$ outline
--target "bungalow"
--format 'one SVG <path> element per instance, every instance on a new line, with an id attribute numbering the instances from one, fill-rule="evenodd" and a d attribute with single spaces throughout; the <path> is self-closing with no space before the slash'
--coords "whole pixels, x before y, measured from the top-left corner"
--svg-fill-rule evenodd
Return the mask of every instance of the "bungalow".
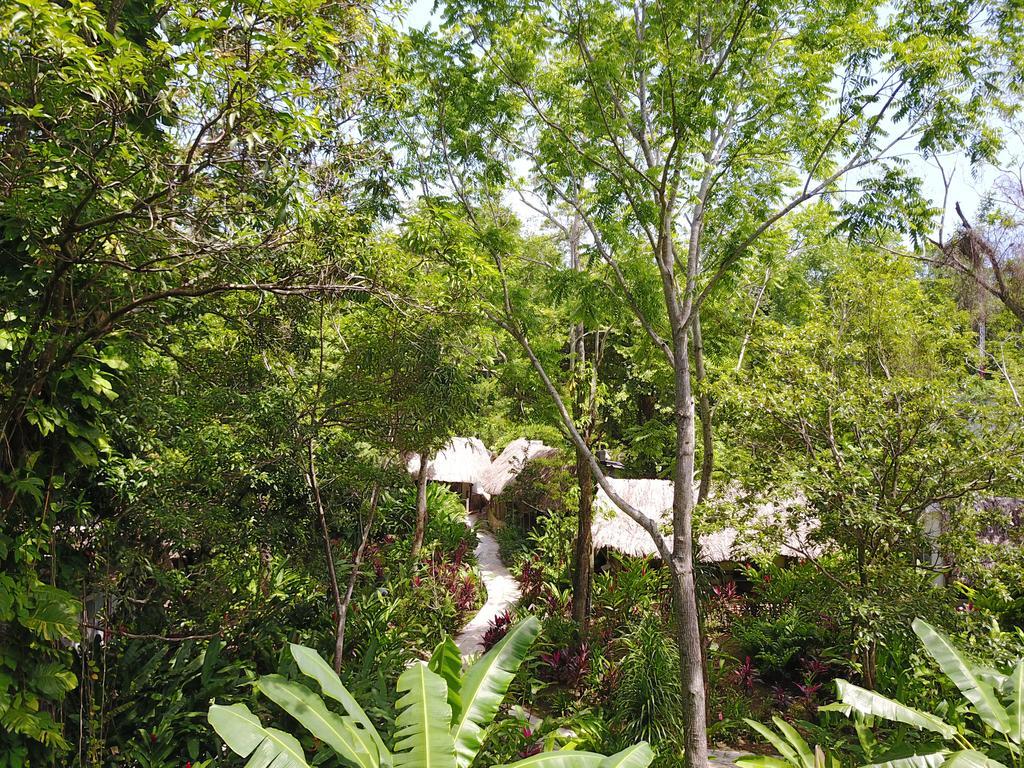
<path id="1" fill-rule="evenodd" d="M 657 556 L 657 549 L 648 532 L 615 505 L 603 489 L 599 488 L 594 503 L 594 519 L 592 529 L 593 545 L 596 553 L 606 550 L 614 550 L 630 556 Z M 665 533 L 665 539 L 671 548 L 671 527 L 673 494 L 674 486 L 672 481 L 655 479 L 627 479 L 609 478 L 608 482 L 618 496 L 652 520 L 656 521 Z M 750 560 L 757 550 L 757 545 L 747 542 L 738 529 L 731 527 L 724 527 L 718 530 L 698 536 L 698 554 L 701 562 L 723 564 Z M 777 556 L 787 558 L 805 558 L 807 550 L 804 541 L 807 531 L 788 532 L 777 546 Z M 753 518 L 769 526 L 783 519 L 788 508 L 797 502 L 782 505 L 762 504 L 753 512 Z"/>
<path id="2" fill-rule="evenodd" d="M 428 480 L 444 484 L 460 495 L 467 505 L 467 510 L 479 510 L 485 505 L 489 496 L 483 492 L 484 477 L 492 465 L 491 453 L 480 439 L 473 437 L 454 437 L 433 457 L 428 466 Z M 407 471 L 415 478 L 419 474 L 421 458 L 419 454 L 412 454 L 407 461 Z"/>
<path id="3" fill-rule="evenodd" d="M 548 446 L 541 441 L 520 438 L 511 442 L 491 464 L 483 477 L 482 490 L 489 500 L 488 514 L 492 524 L 498 525 L 506 516 L 510 510 L 507 498 L 503 496 L 529 463 L 539 459 L 550 458 L 557 455 L 557 449 Z"/>

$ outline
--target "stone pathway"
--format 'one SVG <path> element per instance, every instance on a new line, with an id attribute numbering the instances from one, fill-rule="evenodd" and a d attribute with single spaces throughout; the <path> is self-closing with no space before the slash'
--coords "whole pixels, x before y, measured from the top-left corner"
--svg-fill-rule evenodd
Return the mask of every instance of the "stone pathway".
<path id="1" fill-rule="evenodd" d="M 487 600 L 480 610 L 465 626 L 455 641 L 463 657 L 481 653 L 483 638 L 489 626 L 495 618 L 511 608 L 521 595 L 519 585 L 500 558 L 498 543 L 493 534 L 479 525 L 481 521 L 477 515 L 471 515 L 468 519 L 468 524 L 476 529 L 478 544 L 475 551 L 479 569 L 487 594 Z"/>

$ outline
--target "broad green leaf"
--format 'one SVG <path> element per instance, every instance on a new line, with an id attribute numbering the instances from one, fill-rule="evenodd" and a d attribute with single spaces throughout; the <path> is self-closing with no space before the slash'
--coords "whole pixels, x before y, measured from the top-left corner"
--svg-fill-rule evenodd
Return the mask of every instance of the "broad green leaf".
<path id="1" fill-rule="evenodd" d="M 461 703 L 461 712 L 452 730 L 458 768 L 468 768 L 481 747 L 484 730 L 494 717 L 519 667 L 527 655 L 530 647 L 540 631 L 540 621 L 532 616 L 511 629 L 508 634 L 469 668 L 463 677 L 460 693 Z"/>
<path id="2" fill-rule="evenodd" d="M 298 741 L 291 735 L 273 728 L 264 728 L 257 717 L 242 703 L 227 706 L 212 704 L 207 719 L 231 750 L 243 758 L 251 756 L 245 768 L 309 768 Z"/>
<path id="3" fill-rule="evenodd" d="M 991 684 L 979 678 L 966 660 L 946 636 L 921 619 L 916 619 L 913 623 L 913 628 L 928 652 L 938 664 L 942 671 L 947 675 L 974 706 L 976 712 L 987 725 L 1000 733 L 1007 734 L 1010 730 L 1009 717 L 1004 707 L 999 701 Z"/>
<path id="4" fill-rule="evenodd" d="M 75 688 L 78 683 L 76 675 L 59 662 L 45 662 L 33 668 L 29 679 L 31 684 L 31 688 L 47 697 L 57 700 L 63 699 L 65 694 Z"/>
<path id="5" fill-rule="evenodd" d="M 963 750 L 949 754 L 942 768 L 1007 768 L 1004 764 L 990 758 L 984 754 L 975 750 Z"/>
<path id="6" fill-rule="evenodd" d="M 989 683 L 996 690 L 1003 688 L 1008 683 L 1008 676 L 986 665 L 972 664 L 971 667 L 978 678 Z"/>
<path id="7" fill-rule="evenodd" d="M 455 768 L 454 746 L 449 726 L 451 719 L 451 709 L 447 702 L 447 686 L 443 678 L 431 671 L 425 662 L 420 661 L 415 663 L 403 672 L 398 681 L 397 688 L 399 693 L 404 694 L 396 704 L 398 711 L 394 741 L 394 763 L 397 768 Z"/>
<path id="8" fill-rule="evenodd" d="M 436 647 L 428 663 L 429 668 L 445 680 L 448 688 L 448 702 L 452 709 L 452 726 L 459 717 L 461 712 L 461 698 L 460 694 L 462 670 L 462 657 L 458 647 L 450 637 L 446 636 L 444 640 Z"/>
<path id="9" fill-rule="evenodd" d="M 369 734 L 347 722 L 339 715 L 327 709 L 322 699 L 305 686 L 278 675 L 269 675 L 260 678 L 258 685 L 262 692 L 301 724 L 314 736 L 324 742 L 346 761 L 359 768 L 377 768 L 378 754 L 374 743 Z"/>
<path id="10" fill-rule="evenodd" d="M 766 726 L 749 718 L 745 718 L 744 721 L 774 747 L 785 760 L 792 766 L 801 766 L 800 758 L 796 750 L 783 738 Z"/>
<path id="11" fill-rule="evenodd" d="M 372 722 L 357 701 L 345 687 L 331 666 L 314 650 L 298 644 L 290 644 L 290 651 L 299 668 L 304 674 L 318 681 L 323 693 L 341 704 L 345 711 L 368 733 L 376 745 L 382 766 L 387 768 L 393 764 L 393 757 Z"/>
<path id="12" fill-rule="evenodd" d="M 908 754 L 904 756 L 867 764 L 861 768 L 937 768 L 945 762 L 948 753 L 945 749 L 921 754 Z"/>
<path id="13" fill-rule="evenodd" d="M 952 739 L 956 732 L 954 728 L 934 715 L 906 706 L 899 702 L 852 684 L 844 680 L 836 680 L 840 702 L 865 715 L 871 715 L 912 726 L 916 728 L 938 733 L 946 739 Z"/>
<path id="14" fill-rule="evenodd" d="M 745 756 L 735 760 L 735 764 L 740 768 L 793 768 L 791 763 L 781 758 L 769 756 Z"/>
<path id="15" fill-rule="evenodd" d="M 602 762 L 600 768 L 646 768 L 654 759 L 653 751 L 647 742 L 642 742 L 605 758 Z"/>
<path id="16" fill-rule="evenodd" d="M 1011 702 L 1009 710 L 1010 726 L 1009 737 L 1018 744 L 1024 743 L 1024 659 L 1020 659 L 1009 678 L 1009 694 Z"/>
<path id="17" fill-rule="evenodd" d="M 20 624 L 48 641 L 58 641 L 76 637 L 79 630 L 79 619 L 82 609 L 80 602 L 64 590 L 48 585 L 42 584 L 32 587 L 30 606 L 19 614 Z"/>
<path id="18" fill-rule="evenodd" d="M 778 729 L 798 753 L 803 768 L 816 768 L 817 763 L 813 752 L 807 743 L 791 725 L 780 717 L 774 716 L 773 721 Z"/>
<path id="19" fill-rule="evenodd" d="M 596 753 L 572 750 L 560 750 L 541 753 L 510 764 L 501 765 L 495 768 L 600 768 L 606 757 Z"/>

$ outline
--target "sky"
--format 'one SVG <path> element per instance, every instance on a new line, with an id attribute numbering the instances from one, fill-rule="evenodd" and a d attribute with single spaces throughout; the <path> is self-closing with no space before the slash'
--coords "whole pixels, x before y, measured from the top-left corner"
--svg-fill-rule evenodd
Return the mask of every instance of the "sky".
<path id="1" fill-rule="evenodd" d="M 951 182 L 948 197 L 945 201 L 945 230 L 947 234 L 958 222 L 953 209 L 958 202 L 969 220 L 975 220 L 985 195 L 999 174 L 998 170 L 990 167 L 972 168 L 965 153 L 950 153 L 940 157 L 941 170 L 936 162 L 927 160 L 914 151 L 906 154 L 910 169 L 922 180 L 922 191 L 937 209 L 942 209 L 945 190 L 942 171 Z M 434 0 L 414 0 L 405 14 L 403 26 L 407 29 L 420 29 L 432 22 L 436 26 L 439 18 L 433 11 Z M 1024 141 L 1021 136 L 1012 136 L 1005 151 L 1008 166 L 1014 158 L 1019 163 L 1024 157 Z"/>

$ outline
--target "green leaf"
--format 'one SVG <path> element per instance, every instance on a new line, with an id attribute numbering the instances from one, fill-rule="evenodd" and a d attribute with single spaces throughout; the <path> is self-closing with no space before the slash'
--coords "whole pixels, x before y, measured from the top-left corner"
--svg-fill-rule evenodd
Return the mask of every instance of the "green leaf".
<path id="1" fill-rule="evenodd" d="M 785 739 L 781 737 L 766 726 L 756 721 L 744 717 L 744 721 L 774 747 L 790 766 L 801 766 L 800 758 L 797 752 Z"/>
<path id="2" fill-rule="evenodd" d="M 19 622 L 25 627 L 49 641 L 55 641 L 74 638 L 78 632 L 78 623 L 81 612 L 81 603 L 64 590 L 48 585 L 37 585 L 32 590 L 30 607 L 19 618 Z"/>
<path id="3" fill-rule="evenodd" d="M 258 686 L 264 694 L 298 721 L 314 736 L 327 744 L 345 761 L 360 768 L 377 768 L 378 754 L 372 739 L 366 732 L 347 722 L 339 715 L 328 710 L 322 699 L 304 686 L 278 675 L 269 675 L 260 678 Z"/>
<path id="4" fill-rule="evenodd" d="M 230 749 L 243 758 L 253 755 L 245 768 L 309 768 L 297 739 L 285 732 L 271 728 L 264 728 L 257 717 L 242 703 L 227 706 L 214 704 L 209 709 L 208 720 Z"/>
<path id="5" fill-rule="evenodd" d="M 1006 766 L 998 761 L 991 759 L 984 754 L 975 750 L 962 750 L 949 755 L 943 765 L 943 768 L 1006 768 Z"/>
<path id="6" fill-rule="evenodd" d="M 459 648 L 451 638 L 446 636 L 444 640 L 436 647 L 428 663 L 429 668 L 444 679 L 448 687 L 448 702 L 452 709 L 452 726 L 461 714 L 461 694 L 462 658 Z"/>
<path id="7" fill-rule="evenodd" d="M 76 675 L 59 662 L 48 662 L 37 665 L 32 671 L 30 683 L 34 690 L 51 699 L 59 700 L 63 698 L 66 693 L 74 689 L 78 683 Z"/>
<path id="8" fill-rule="evenodd" d="M 443 678 L 431 671 L 425 662 L 420 661 L 405 670 L 399 678 L 397 688 L 403 695 L 396 704 L 399 713 L 396 719 L 394 762 L 396 768 L 455 768 L 454 746 L 449 726 L 451 719 L 451 709 L 447 702 L 447 686 Z"/>
<path id="9" fill-rule="evenodd" d="M 646 768 L 654 759 L 653 751 L 647 742 L 642 742 L 636 745 L 629 747 L 613 755 L 606 757 L 602 762 L 600 768 Z"/>
<path id="10" fill-rule="evenodd" d="M 495 768 L 600 768 L 606 757 L 596 753 L 572 750 L 561 750 L 541 753 L 510 764 L 501 765 Z"/>
<path id="11" fill-rule="evenodd" d="M 815 755 L 807 743 L 791 725 L 780 717 L 774 716 L 773 721 L 776 726 L 783 734 L 796 751 L 800 759 L 803 768 L 816 768 L 816 764 Z"/>
<path id="12" fill-rule="evenodd" d="M 997 698 L 991 684 L 978 677 L 966 660 L 946 636 L 921 619 L 916 619 L 913 623 L 913 628 L 927 650 L 942 670 L 947 675 L 974 706 L 976 712 L 987 725 L 1000 733 L 1007 734 L 1010 730 L 1010 723 L 1008 714 Z"/>
<path id="13" fill-rule="evenodd" d="M 514 627 L 489 651 L 472 665 L 463 676 L 460 694 L 462 711 L 452 731 L 458 768 L 468 768 L 481 747 L 484 729 L 495 716 L 519 667 L 527 655 L 530 647 L 540 632 L 540 621 L 532 616 Z"/>
<path id="14" fill-rule="evenodd" d="M 920 729 L 938 733 L 946 739 L 952 739 L 957 730 L 934 715 L 906 706 L 898 702 L 840 679 L 836 681 L 840 700 L 843 704 L 864 715 L 870 715 L 905 724 Z"/>
<path id="15" fill-rule="evenodd" d="M 71 448 L 72 452 L 81 464 L 87 467 L 94 467 L 98 466 L 98 457 L 93 447 L 85 440 L 73 439 L 68 442 L 69 447 Z"/>
<path id="16" fill-rule="evenodd" d="M 792 764 L 789 762 L 780 758 L 769 756 L 751 756 L 738 758 L 734 763 L 740 768 L 792 768 Z"/>
<path id="17" fill-rule="evenodd" d="M 1009 710 L 1010 726 L 1009 738 L 1020 745 L 1024 741 L 1024 659 L 1020 659 L 1009 678 L 1009 692 L 1011 703 Z"/>
<path id="18" fill-rule="evenodd" d="M 338 676 L 317 651 L 298 644 L 290 644 L 290 651 L 300 670 L 306 675 L 318 681 L 323 693 L 341 704 L 347 714 L 366 730 L 376 745 L 382 766 L 386 767 L 393 765 L 393 757 L 372 722 L 357 701 L 345 687 Z"/>
<path id="19" fill-rule="evenodd" d="M 945 749 L 921 754 L 907 754 L 903 756 L 868 764 L 861 768 L 937 768 L 945 762 L 948 753 Z"/>

